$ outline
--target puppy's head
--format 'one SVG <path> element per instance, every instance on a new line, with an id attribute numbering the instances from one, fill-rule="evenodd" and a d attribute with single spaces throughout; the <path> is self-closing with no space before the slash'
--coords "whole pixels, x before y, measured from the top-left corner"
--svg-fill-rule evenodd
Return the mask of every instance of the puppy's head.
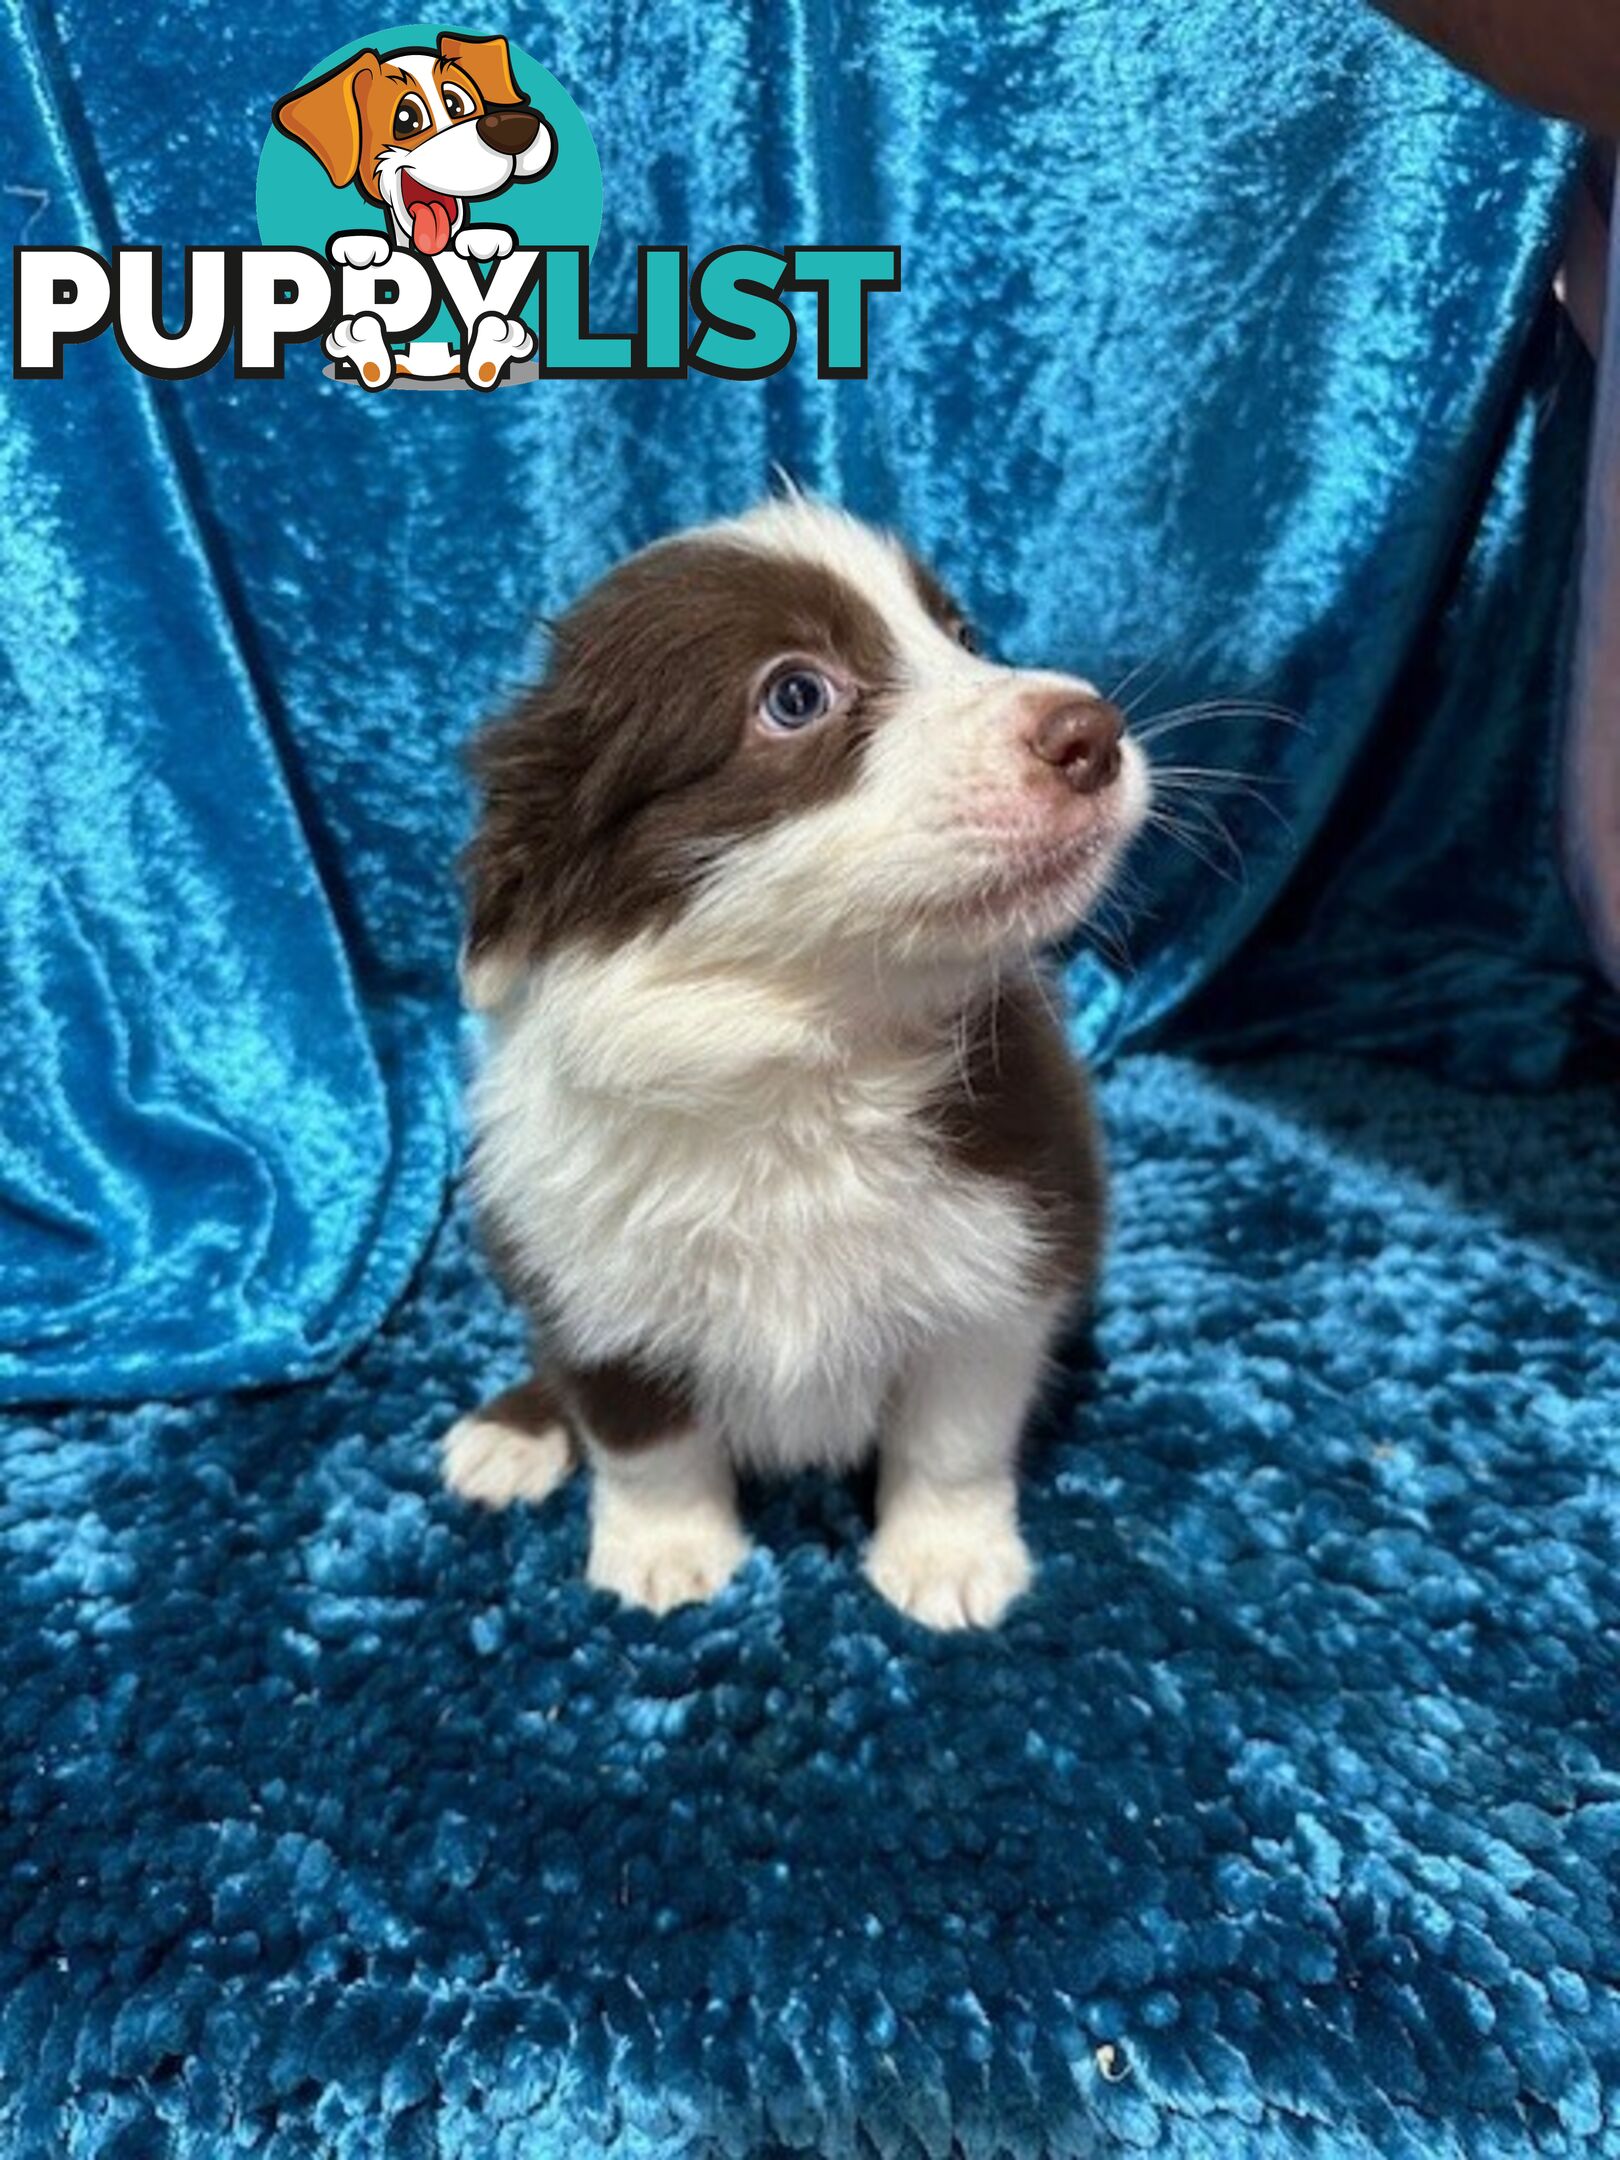
<path id="1" fill-rule="evenodd" d="M 514 181 L 540 179 L 555 160 L 555 136 L 516 84 L 506 39 L 447 36 L 440 36 L 436 50 L 379 54 L 369 48 L 277 102 L 273 115 L 277 127 L 319 159 L 335 187 L 356 186 L 367 199 L 388 209 L 396 237 L 428 255 L 442 251 L 465 219 L 464 202 L 497 194 Z"/>
<path id="2" fill-rule="evenodd" d="M 484 815 L 466 859 L 471 915 L 464 976 L 473 1003 L 497 1003 L 533 964 L 574 941 L 614 947 L 639 936 L 677 936 L 717 969 L 814 969 L 829 985 L 859 968 L 902 996 L 909 977 L 937 985 L 1074 927 L 1094 904 L 1148 808 L 1147 765 L 1112 707 L 1078 677 L 1007 667 L 977 652 L 960 611 L 933 576 L 894 541 L 827 507 L 792 498 L 653 546 L 616 568 L 557 624 L 548 677 L 474 747 Z"/>

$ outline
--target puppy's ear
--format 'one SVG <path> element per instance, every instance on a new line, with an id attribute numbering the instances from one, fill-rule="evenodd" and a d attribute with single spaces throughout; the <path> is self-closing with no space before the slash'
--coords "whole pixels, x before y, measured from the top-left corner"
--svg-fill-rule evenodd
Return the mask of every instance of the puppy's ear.
<path id="1" fill-rule="evenodd" d="M 503 1005 L 525 975 L 524 943 L 528 877 L 527 853 L 510 804 L 499 794 L 493 802 L 486 802 L 479 826 L 459 861 L 468 903 L 466 930 L 458 957 L 458 978 L 464 1005 L 476 1012 L 491 1012 Z M 499 727 L 487 731 L 474 750 L 475 766 L 484 763 L 490 738 L 503 732 Z"/>
<path id="2" fill-rule="evenodd" d="M 455 63 L 470 77 L 485 105 L 518 105 L 527 103 L 527 96 L 518 86 L 512 71 L 508 41 L 504 36 L 480 38 L 443 34 L 438 39 L 438 52 L 441 60 Z"/>
<path id="3" fill-rule="evenodd" d="M 279 99 L 271 112 L 275 126 L 318 158 L 334 187 L 350 186 L 358 174 L 362 148 L 360 96 L 369 81 L 380 72 L 380 58 L 374 50 L 366 49 L 331 72 Z"/>
<path id="4" fill-rule="evenodd" d="M 478 820 L 458 863 L 466 895 L 466 934 L 458 965 L 464 1000 L 475 1010 L 489 1011 L 505 1003 L 554 940 L 576 885 L 594 875 L 597 857 L 581 804 L 582 783 L 595 733 L 550 675 L 474 736 L 466 758 L 478 799 Z"/>

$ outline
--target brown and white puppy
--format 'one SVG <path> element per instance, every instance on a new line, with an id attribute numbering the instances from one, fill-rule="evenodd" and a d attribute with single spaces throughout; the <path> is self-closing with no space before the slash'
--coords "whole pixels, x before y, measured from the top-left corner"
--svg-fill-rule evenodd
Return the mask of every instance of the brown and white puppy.
<path id="1" fill-rule="evenodd" d="M 466 202 L 498 195 L 513 183 L 539 180 L 555 161 L 554 133 L 516 83 L 505 37 L 473 38 L 443 34 L 435 50 L 361 51 L 326 74 L 279 99 L 273 110 L 274 125 L 317 157 L 335 188 L 355 187 L 366 200 L 387 210 L 393 244 L 431 256 L 451 245 L 466 228 Z M 467 252 L 486 253 L 469 231 Z"/>
<path id="2" fill-rule="evenodd" d="M 651 547 L 618 567 L 559 623 L 547 679 L 475 747 L 483 819 L 467 858 L 472 910 L 463 979 L 493 1030 L 473 1099 L 475 1193 L 494 1245 L 546 1340 L 544 1373 L 455 1425 L 444 1447 L 448 1483 L 490 1505 L 544 1496 L 583 1447 L 593 1473 L 589 1579 L 657 1611 L 716 1592 L 748 1550 L 733 1501 L 735 1468 L 845 1467 L 879 1447 L 878 1519 L 866 1569 L 884 1596 L 933 1627 L 994 1624 L 1031 1576 L 1016 1509 L 1016 1445 L 1056 1328 L 1097 1267 L 1105 1190 L 1088 1097 L 1037 975 L 1036 949 L 1085 917 L 1147 811 L 1147 767 L 1113 707 L 1082 679 L 1006 667 L 976 653 L 955 604 L 901 546 L 837 511 L 794 497 Z"/>
<path id="3" fill-rule="evenodd" d="M 556 161 L 556 134 L 517 84 L 506 38 L 442 34 L 434 50 L 363 51 L 279 100 L 273 109 L 274 124 L 318 159 L 335 188 L 351 187 L 386 212 L 388 230 L 337 234 L 330 243 L 331 258 L 343 268 L 376 269 L 398 248 L 431 257 L 450 249 L 471 261 L 494 262 L 513 251 L 515 235 L 501 223 L 468 221 L 467 204 L 543 178 Z M 440 375 L 454 372 L 461 359 L 440 342 L 413 342 L 407 361 L 397 361 L 375 312 L 365 311 L 334 323 L 324 342 L 329 355 L 350 366 L 366 390 L 385 390 L 397 374 Z M 533 334 L 521 323 L 491 312 L 479 319 L 463 373 L 474 389 L 489 390 L 533 350 Z"/>

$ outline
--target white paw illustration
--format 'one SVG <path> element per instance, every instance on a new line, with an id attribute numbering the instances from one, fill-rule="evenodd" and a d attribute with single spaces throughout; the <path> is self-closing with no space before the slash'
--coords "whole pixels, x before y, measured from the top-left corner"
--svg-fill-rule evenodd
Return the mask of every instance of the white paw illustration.
<path id="1" fill-rule="evenodd" d="M 534 350 L 534 336 L 523 322 L 496 315 L 487 315 L 478 323 L 464 362 L 464 377 L 475 389 L 487 391 L 496 388 L 511 363 L 524 359 Z"/>
<path id="2" fill-rule="evenodd" d="M 459 1420 L 444 1437 L 441 1449 L 441 1470 L 446 1486 L 464 1498 L 490 1508 L 503 1508 L 517 1502 L 538 1504 L 567 1479 L 575 1463 L 572 1442 L 560 1424 L 535 1435 L 521 1432 L 474 1413 Z"/>
<path id="3" fill-rule="evenodd" d="M 463 227 L 452 243 L 456 253 L 469 260 L 487 262 L 502 260 L 511 253 L 515 245 L 515 236 L 511 230 L 498 225 L 472 223 Z"/>
<path id="4" fill-rule="evenodd" d="M 612 1591 L 628 1603 L 660 1614 L 685 1604 L 706 1601 L 722 1588 L 749 1553 L 749 1540 L 733 1520 L 706 1517 L 692 1522 L 674 1520 L 659 1528 L 644 1526 L 606 1530 L 594 1525 L 586 1577 L 594 1587 Z"/>
<path id="5" fill-rule="evenodd" d="M 937 1630 L 994 1627 L 1033 1579 L 1033 1566 L 1021 1536 L 1014 1525 L 948 1524 L 936 1518 L 922 1523 L 893 1522 L 879 1528 L 865 1561 L 868 1578 L 887 1600 L 922 1625 Z"/>
<path id="6" fill-rule="evenodd" d="M 381 265 L 393 251 L 391 240 L 386 233 L 365 231 L 335 235 L 328 244 L 328 252 L 332 261 L 340 267 L 369 268 Z"/>
<path id="7" fill-rule="evenodd" d="M 384 334 L 380 316 L 367 312 L 338 321 L 324 339 L 324 350 L 336 361 L 350 360 L 363 387 L 372 391 L 387 388 L 395 371 L 393 356 Z"/>

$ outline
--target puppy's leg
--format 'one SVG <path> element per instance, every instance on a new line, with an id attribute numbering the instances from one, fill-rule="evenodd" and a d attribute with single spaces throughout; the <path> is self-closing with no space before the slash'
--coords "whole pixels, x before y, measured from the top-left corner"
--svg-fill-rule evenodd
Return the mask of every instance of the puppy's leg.
<path id="1" fill-rule="evenodd" d="M 444 1437 L 441 1452 L 442 1475 L 448 1487 L 466 1499 L 497 1509 L 519 1502 L 539 1503 L 568 1477 L 578 1457 L 557 1397 L 538 1377 L 506 1391 L 457 1422 Z"/>
<path id="2" fill-rule="evenodd" d="M 353 365 L 362 387 L 373 392 L 388 388 L 394 376 L 394 356 L 384 334 L 381 318 L 373 312 L 363 312 L 353 317 L 338 320 L 324 339 L 324 350 L 336 361 L 347 361 Z"/>
<path id="3" fill-rule="evenodd" d="M 681 1390 L 623 1365 L 570 1374 L 570 1395 L 584 1433 L 592 1472 L 589 1580 L 632 1604 L 660 1612 L 716 1594 L 746 1556 L 749 1544 L 737 1518 L 733 1469 L 722 1442 L 694 1418 Z"/>
<path id="4" fill-rule="evenodd" d="M 702 1429 L 662 1437 L 642 1450 L 626 1451 L 586 1443 L 592 1471 L 591 1535 L 587 1576 L 592 1585 L 613 1591 L 628 1603 L 659 1613 L 716 1595 L 747 1555 L 750 1545 L 737 1517 L 733 1473 L 723 1447 Z"/>
<path id="5" fill-rule="evenodd" d="M 483 317 L 476 326 L 463 366 L 464 379 L 476 390 L 489 391 L 498 386 L 513 363 L 526 359 L 535 347 L 534 334 L 520 321 L 492 314 Z"/>
<path id="6" fill-rule="evenodd" d="M 1021 1428 L 1038 1388 L 1059 1309 L 1050 1303 L 1031 1308 L 1019 1321 L 950 1338 L 924 1355 L 907 1379 L 881 1444 L 877 1525 L 866 1563 L 870 1581 L 897 1607 L 927 1626 L 944 1629 L 994 1625 L 1032 1579 L 1032 1565 L 1017 1524 L 1016 1459 Z"/>

